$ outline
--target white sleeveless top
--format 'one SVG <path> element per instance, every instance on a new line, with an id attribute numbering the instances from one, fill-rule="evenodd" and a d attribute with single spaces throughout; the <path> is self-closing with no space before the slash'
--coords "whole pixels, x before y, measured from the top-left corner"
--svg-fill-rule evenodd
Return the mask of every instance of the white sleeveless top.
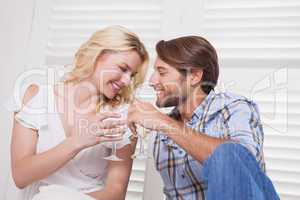
<path id="1" fill-rule="evenodd" d="M 25 127 L 34 129 L 38 131 L 37 153 L 42 153 L 56 146 L 65 140 L 65 135 L 59 114 L 56 108 L 56 104 L 54 99 L 53 86 L 49 85 L 38 85 L 39 89 L 38 93 L 21 109 L 21 104 L 22 100 L 16 99 L 16 96 L 11 98 L 6 104 L 6 107 L 10 110 L 16 112 L 15 119 Z M 84 193 L 100 190 L 104 186 L 106 178 L 107 172 L 108 161 L 102 158 L 111 154 L 111 151 L 108 144 L 103 143 L 83 150 L 79 153 L 65 165 L 54 173 L 34 184 L 36 188 L 36 185 L 50 185 L 52 184 L 61 185 L 72 188 Z M 131 134 L 128 128 L 123 140 L 117 143 L 117 149 L 131 143 L 129 138 Z M 121 114 L 125 119 L 127 115 L 128 106 L 122 106 L 117 112 Z M 23 98 L 26 88 L 18 95 Z"/>

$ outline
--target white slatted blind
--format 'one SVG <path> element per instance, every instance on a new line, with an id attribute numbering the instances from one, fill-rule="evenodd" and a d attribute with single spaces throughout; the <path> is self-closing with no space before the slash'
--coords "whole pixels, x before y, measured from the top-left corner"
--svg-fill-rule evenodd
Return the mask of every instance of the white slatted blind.
<path id="1" fill-rule="evenodd" d="M 288 0 L 284 1 L 276 0 L 232 0 L 228 1 L 216 0 L 204 0 L 201 10 L 202 14 L 199 26 L 201 27 L 201 33 L 216 46 L 220 57 L 221 77 L 219 88 L 223 88 L 243 94 L 254 99 L 258 104 L 260 108 L 264 124 L 265 138 L 265 144 L 264 148 L 267 167 L 267 172 L 273 181 L 280 195 L 282 200 L 296 200 L 300 199 L 300 105 L 300 91 L 297 80 L 300 76 L 300 2 L 297 0 Z"/>
<path id="2" fill-rule="evenodd" d="M 48 31 L 48 39 L 46 51 L 46 64 L 51 65 L 70 64 L 75 53 L 80 44 L 86 40 L 93 32 L 109 25 L 120 25 L 128 28 L 137 34 L 145 44 L 152 58 L 153 56 L 153 48 L 160 35 L 161 25 L 161 9 L 160 2 L 156 0 L 145 1 L 131 0 L 124 1 L 120 0 L 92 0 L 88 1 L 82 0 L 53 0 L 52 5 L 51 15 Z M 143 196 L 145 172 L 146 166 L 145 160 L 134 160 L 133 169 L 129 185 L 126 200 L 141 200 Z M 141 99 L 149 100 L 151 97 L 144 95 L 140 95 Z M 145 93 L 141 90 L 141 94 L 147 94 L 147 92 Z"/>

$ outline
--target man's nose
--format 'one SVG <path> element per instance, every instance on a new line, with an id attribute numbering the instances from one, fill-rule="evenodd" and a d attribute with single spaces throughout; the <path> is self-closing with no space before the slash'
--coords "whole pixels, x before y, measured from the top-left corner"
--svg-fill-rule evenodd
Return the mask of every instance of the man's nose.
<path id="1" fill-rule="evenodd" d="M 152 87 L 154 87 L 157 83 L 158 85 L 159 80 L 158 82 L 158 77 L 154 71 L 150 77 L 149 81 L 149 85 Z"/>

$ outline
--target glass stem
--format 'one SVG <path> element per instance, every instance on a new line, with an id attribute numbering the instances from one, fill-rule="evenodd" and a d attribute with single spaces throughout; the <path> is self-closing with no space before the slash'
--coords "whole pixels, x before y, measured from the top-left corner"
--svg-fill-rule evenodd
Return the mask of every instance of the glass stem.
<path id="1" fill-rule="evenodd" d="M 140 137 L 140 154 L 144 154 L 144 147 L 143 140 L 142 136 L 138 136 Z"/>
<path id="2" fill-rule="evenodd" d="M 112 146 L 113 144 L 112 149 L 112 155 L 116 155 L 116 143 L 114 141 L 113 143 Z"/>

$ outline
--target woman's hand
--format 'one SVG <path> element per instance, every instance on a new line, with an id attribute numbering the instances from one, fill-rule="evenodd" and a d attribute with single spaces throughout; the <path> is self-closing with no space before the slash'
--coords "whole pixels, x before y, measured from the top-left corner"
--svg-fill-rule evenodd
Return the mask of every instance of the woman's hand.
<path id="1" fill-rule="evenodd" d="M 125 133 L 126 129 L 126 120 L 121 120 L 121 115 L 116 113 L 107 112 L 105 113 L 97 114 L 96 119 L 95 121 L 91 123 L 82 131 L 78 134 L 68 137 L 67 137 L 65 142 L 69 145 L 75 148 L 74 150 L 77 152 L 81 151 L 83 149 L 96 145 L 100 143 L 107 142 L 118 141 L 122 140 L 123 134 Z"/>

